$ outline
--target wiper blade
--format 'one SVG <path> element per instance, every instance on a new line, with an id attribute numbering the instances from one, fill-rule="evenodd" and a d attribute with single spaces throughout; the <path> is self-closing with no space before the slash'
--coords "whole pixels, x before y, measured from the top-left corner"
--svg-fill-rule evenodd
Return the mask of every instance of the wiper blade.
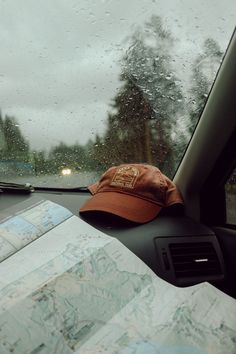
<path id="1" fill-rule="evenodd" d="M 36 187 L 35 185 L 34 190 L 37 191 L 46 191 L 63 192 L 89 192 L 89 191 L 87 186 L 75 187 L 71 188 L 63 187 Z"/>
<path id="2" fill-rule="evenodd" d="M 0 192 L 14 193 L 18 194 L 17 193 L 29 194 L 28 193 L 34 192 L 34 187 L 29 183 L 22 184 L 5 182 L 0 182 Z"/>
<path id="3" fill-rule="evenodd" d="M 0 182 L 0 192 L 14 193 L 19 194 L 17 193 L 27 194 L 36 191 L 40 191 L 51 192 L 49 191 L 56 192 L 89 192 L 88 188 L 85 186 L 71 188 L 55 187 L 39 187 L 33 186 L 29 183 L 22 184 L 7 182 Z"/>

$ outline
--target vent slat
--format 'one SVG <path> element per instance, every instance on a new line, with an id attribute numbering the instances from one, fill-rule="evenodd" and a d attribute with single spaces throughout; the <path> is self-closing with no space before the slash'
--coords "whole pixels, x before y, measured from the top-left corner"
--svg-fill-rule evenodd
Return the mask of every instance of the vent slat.
<path id="1" fill-rule="evenodd" d="M 222 273 L 217 272 L 217 274 L 215 270 L 216 269 L 211 269 L 207 271 L 207 274 L 205 270 L 198 270 L 192 271 L 194 270 L 182 272 L 177 271 L 176 273 L 176 277 L 179 278 L 193 277 L 206 276 L 218 275 Z"/>
<path id="2" fill-rule="evenodd" d="M 197 259 L 207 259 L 210 260 L 208 261 L 217 260 L 216 256 L 213 254 L 207 254 L 203 253 L 205 254 L 201 254 L 201 257 L 199 257 L 199 254 L 193 254 L 187 255 L 185 254 L 180 256 L 172 255 L 172 259 L 175 263 L 182 262 L 189 262 L 193 261 Z"/>
<path id="3" fill-rule="evenodd" d="M 187 247 L 172 249 L 173 254 L 177 254 L 176 255 L 187 252 L 190 253 L 190 252 L 197 253 L 214 253 L 214 249 L 213 249 L 208 246 L 209 247 Z"/>
<path id="4" fill-rule="evenodd" d="M 213 264 L 218 264 L 217 260 L 212 260 L 214 261 L 199 262 L 201 263 L 195 262 L 189 262 L 185 261 L 176 263 L 175 262 L 176 268 L 182 266 L 190 265 L 195 267 L 198 268 L 203 267 L 207 267 Z"/>
<path id="5" fill-rule="evenodd" d="M 171 253 L 175 256 L 181 256 L 186 254 L 186 253 L 190 255 L 192 254 L 193 255 L 201 253 L 202 254 L 209 254 L 213 255 L 216 253 L 212 250 L 198 250 L 186 249 L 182 249 L 181 251 L 179 250 L 178 252 L 174 252 L 174 251 Z"/>
<path id="6" fill-rule="evenodd" d="M 201 276 L 218 275 L 222 273 L 220 263 L 216 252 L 214 247 L 212 243 L 208 242 L 201 242 L 197 243 L 193 242 L 194 243 L 182 243 L 170 244 L 169 247 L 175 274 L 177 278 L 181 278 Z"/>

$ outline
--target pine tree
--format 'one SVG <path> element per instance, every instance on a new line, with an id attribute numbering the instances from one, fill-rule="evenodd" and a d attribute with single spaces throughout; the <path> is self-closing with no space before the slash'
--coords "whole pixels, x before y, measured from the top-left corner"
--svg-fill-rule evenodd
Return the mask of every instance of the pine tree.
<path id="1" fill-rule="evenodd" d="M 16 161 L 16 160 L 20 161 L 25 162 L 29 161 L 29 144 L 26 140 L 21 132 L 18 124 L 15 118 L 6 115 L 5 117 L 6 118 L 1 120 L 1 129 L 3 134 L 4 140 L 4 146 L 2 152 L 2 157 L 6 160 L 12 160 Z"/>
<path id="2" fill-rule="evenodd" d="M 121 60 L 122 68 L 121 80 L 124 83 L 111 105 L 115 113 L 109 113 L 107 130 L 104 138 L 102 142 L 103 146 L 103 156 L 106 156 L 106 164 L 116 164 L 124 162 L 146 162 L 157 165 L 161 168 L 168 170 L 168 165 L 171 166 L 174 158 L 172 146 L 172 139 L 171 134 L 176 125 L 177 116 L 183 111 L 183 96 L 181 91 L 177 84 L 177 79 L 171 67 L 171 51 L 174 41 L 170 33 L 163 28 L 161 17 L 153 16 L 149 22 L 145 24 L 145 28 L 138 28 L 133 35 L 129 38 L 130 46 L 126 54 Z"/>
<path id="3" fill-rule="evenodd" d="M 3 156 L 3 152 L 5 145 L 4 129 L 4 124 L 1 112 L 0 110 L 0 156 L 1 160 Z"/>
<path id="4" fill-rule="evenodd" d="M 192 106 L 190 112 L 190 122 L 189 129 L 191 136 L 196 126 L 204 107 L 212 84 L 220 64 L 223 54 L 217 42 L 211 38 L 209 38 L 204 41 L 202 53 L 197 57 L 193 64 L 192 71 L 192 80 L 193 84 L 190 91 L 191 96 Z"/>

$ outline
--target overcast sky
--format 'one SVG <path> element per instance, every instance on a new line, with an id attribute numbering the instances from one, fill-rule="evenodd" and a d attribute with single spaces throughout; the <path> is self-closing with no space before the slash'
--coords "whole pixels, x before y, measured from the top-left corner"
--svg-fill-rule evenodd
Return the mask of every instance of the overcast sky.
<path id="1" fill-rule="evenodd" d="M 0 66 L 0 108 L 3 115 L 8 114 L 16 117 L 24 134 L 30 142 L 31 148 L 44 149 L 57 144 L 61 141 L 71 144 L 77 142 L 83 144 L 97 133 L 101 134 L 104 130 L 110 103 L 120 86 L 119 78 L 120 70 L 119 61 L 126 49 L 125 38 L 132 33 L 136 25 L 148 21 L 153 14 L 161 16 L 165 25 L 177 39 L 177 45 L 173 50 L 178 62 L 178 67 L 183 75 L 192 60 L 201 49 L 204 39 L 211 37 L 218 41 L 222 50 L 225 50 L 235 25 L 236 11 L 236 0 L 63 0 L 0 0 L 0 41 L 1 45 Z"/>

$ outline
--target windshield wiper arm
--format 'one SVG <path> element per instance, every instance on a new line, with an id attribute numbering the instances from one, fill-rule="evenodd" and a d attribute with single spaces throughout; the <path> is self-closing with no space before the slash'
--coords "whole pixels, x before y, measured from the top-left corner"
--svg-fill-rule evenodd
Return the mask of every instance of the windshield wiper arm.
<path id="1" fill-rule="evenodd" d="M 0 192 L 17 193 L 15 194 L 20 193 L 27 194 L 32 192 L 34 191 L 34 187 L 29 183 L 22 184 L 6 182 L 0 182 Z"/>

